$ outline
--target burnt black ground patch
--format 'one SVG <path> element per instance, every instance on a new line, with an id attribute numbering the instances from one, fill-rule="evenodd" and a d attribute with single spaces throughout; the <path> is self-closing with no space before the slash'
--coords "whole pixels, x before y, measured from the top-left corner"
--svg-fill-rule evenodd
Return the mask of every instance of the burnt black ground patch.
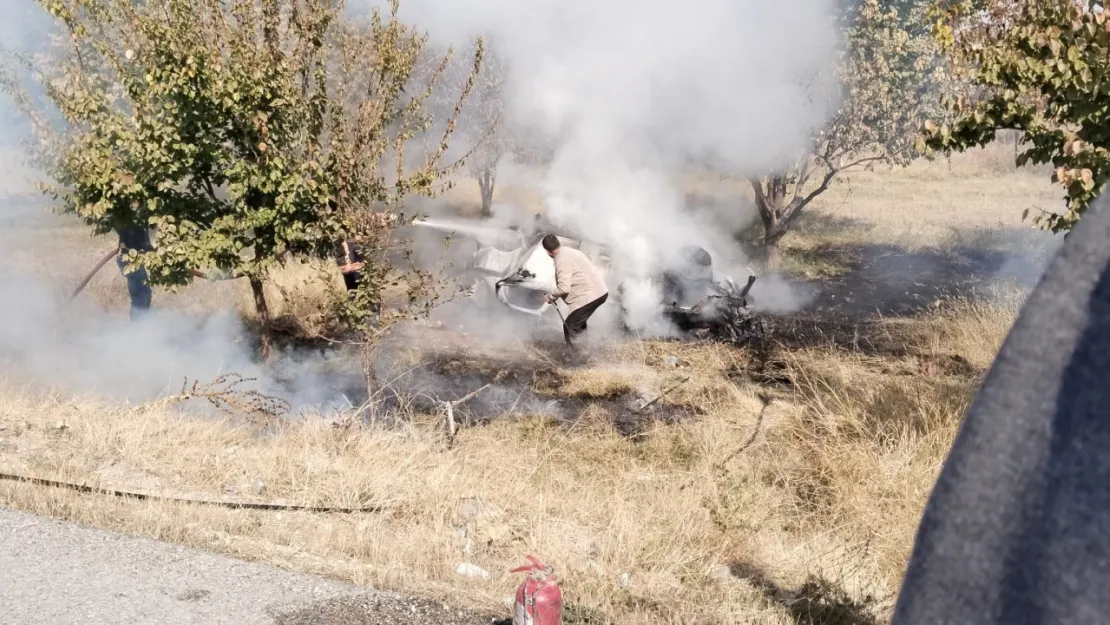
<path id="1" fill-rule="evenodd" d="M 624 436 L 639 436 L 654 423 L 673 423 L 697 415 L 699 411 L 690 407 L 671 403 L 666 397 L 644 397 L 630 387 L 619 384 L 595 389 L 568 388 L 568 374 L 549 363 L 523 358 L 498 358 L 461 352 L 425 354 L 426 363 L 391 382 L 399 397 L 403 396 L 413 409 L 426 413 L 443 412 L 445 402 L 455 402 L 476 392 L 470 399 L 454 408 L 455 419 L 464 425 L 477 426 L 508 417 L 546 416 L 569 427 L 583 419 L 603 418 Z"/>
<path id="2" fill-rule="evenodd" d="M 938 249 L 907 250 L 896 245 L 826 246 L 805 253 L 819 253 L 829 257 L 837 270 L 827 272 L 815 281 L 803 283 L 802 287 L 813 299 L 807 310 L 827 316 L 859 320 L 876 317 L 911 316 L 927 310 L 939 300 L 958 298 L 977 300 L 990 298 L 1000 284 L 1009 284 L 1022 288 L 1032 288 L 1040 276 L 1049 248 L 1022 254 L 1014 251 L 966 246 Z"/>

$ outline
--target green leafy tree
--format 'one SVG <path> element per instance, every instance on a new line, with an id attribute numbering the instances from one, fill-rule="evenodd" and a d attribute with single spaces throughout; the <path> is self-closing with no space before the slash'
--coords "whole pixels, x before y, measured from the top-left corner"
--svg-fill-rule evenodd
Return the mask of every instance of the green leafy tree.
<path id="1" fill-rule="evenodd" d="M 943 81 L 943 70 L 937 63 L 937 47 L 919 26 L 925 12 L 917 10 L 904 17 L 899 7 L 887 6 L 875 0 L 864 0 L 846 10 L 843 19 L 845 42 L 835 65 L 836 79 L 843 99 L 814 134 L 808 150 L 790 167 L 750 178 L 763 231 L 762 239 L 769 267 L 776 265 L 779 244 L 814 200 L 827 190 L 837 177 L 855 169 L 883 164 L 904 165 L 917 156 L 914 144 L 918 124 L 937 103 L 933 96 Z"/>
<path id="2" fill-rule="evenodd" d="M 268 272 L 292 257 L 331 258 L 339 241 L 366 235 L 366 223 L 393 223 L 366 216 L 396 208 L 409 193 L 430 193 L 433 183 L 450 168 L 442 164 L 453 122 L 446 123 L 438 143 L 412 168 L 405 148 L 432 125 L 423 105 L 450 59 L 449 51 L 420 85 L 413 85 L 414 69 L 427 38 L 397 19 L 398 0 L 385 15 L 376 10 L 362 21 L 346 17 L 342 0 L 38 0 L 65 30 L 48 62 L 29 63 L 62 123 L 47 124 L 48 115 L 31 110 L 26 94 L 15 97 L 37 121 L 44 163 L 56 184 L 45 190 L 100 233 L 132 225 L 154 228 L 155 251 L 130 254 L 129 262 L 147 267 L 152 283 L 173 288 L 189 283 L 199 269 L 248 279 L 262 326 L 263 356 L 270 352 L 270 315 L 263 287 Z M 456 117 L 473 81 L 465 83 L 452 112 Z M 477 71 L 483 49 L 479 43 L 472 63 Z"/>
<path id="3" fill-rule="evenodd" d="M 923 147 L 951 152 L 992 143 L 1000 129 L 1021 131 L 1025 140 L 1017 156 L 1017 164 L 1053 164 L 1053 181 L 1063 186 L 1066 194 L 1066 210 L 1062 213 L 1042 213 L 1033 220 L 1041 227 L 1056 232 L 1069 231 L 1110 178 L 1110 109 L 1107 105 L 1110 81 L 1110 20 L 1097 4 L 1067 0 L 1031 0 L 1019 1 L 983 0 L 950 2 L 943 0 L 937 3 L 935 35 L 951 56 L 958 71 L 976 89 L 967 96 L 946 101 L 954 121 L 929 121 L 924 127 Z"/>

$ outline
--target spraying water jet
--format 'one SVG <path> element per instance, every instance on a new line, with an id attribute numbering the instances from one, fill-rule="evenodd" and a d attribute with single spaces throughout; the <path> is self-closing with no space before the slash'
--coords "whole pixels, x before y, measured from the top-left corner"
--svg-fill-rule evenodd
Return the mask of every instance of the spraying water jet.
<path id="1" fill-rule="evenodd" d="M 517 229 L 500 227 L 453 220 L 433 219 L 420 219 L 411 222 L 415 226 L 440 232 L 446 235 L 460 235 L 475 240 L 481 244 L 504 250 L 517 249 L 525 243 L 524 236 Z"/>

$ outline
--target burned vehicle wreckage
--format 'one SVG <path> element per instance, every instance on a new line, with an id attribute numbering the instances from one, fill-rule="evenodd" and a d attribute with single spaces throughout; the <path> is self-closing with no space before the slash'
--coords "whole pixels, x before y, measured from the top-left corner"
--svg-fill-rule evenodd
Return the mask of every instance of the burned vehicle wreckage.
<path id="1" fill-rule="evenodd" d="M 754 313 L 750 292 L 757 278 L 750 275 L 744 285 L 738 285 L 729 278 L 715 280 L 711 255 L 700 246 L 685 246 L 660 274 L 649 277 L 661 294 L 658 311 L 679 331 L 691 336 L 741 344 L 765 340 L 767 328 L 763 319 Z M 482 307 L 498 306 L 529 315 L 543 315 L 552 305 L 545 302 L 544 295 L 555 289 L 554 265 L 542 246 L 543 232 L 525 236 L 518 231 L 510 230 L 495 244 L 480 244 L 470 267 L 475 279 L 473 296 L 475 303 Z M 620 275 L 606 246 L 587 240 L 559 235 L 562 244 L 580 250 L 609 276 Z M 621 325 L 628 331 L 627 313 L 623 296 L 625 284 L 610 284 L 611 300 L 621 308 Z"/>

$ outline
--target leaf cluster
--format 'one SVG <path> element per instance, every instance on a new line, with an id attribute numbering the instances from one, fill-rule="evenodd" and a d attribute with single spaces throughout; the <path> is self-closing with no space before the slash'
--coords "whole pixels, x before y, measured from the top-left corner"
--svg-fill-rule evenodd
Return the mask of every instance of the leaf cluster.
<path id="1" fill-rule="evenodd" d="M 945 90 L 948 78 L 937 47 L 922 25 L 928 16 L 922 9 L 872 0 L 862 0 L 845 8 L 836 18 L 844 34 L 844 42 L 830 68 L 832 77 L 814 76 L 807 83 L 815 107 L 827 107 L 824 123 L 815 129 L 809 147 L 792 166 L 750 179 L 770 242 L 782 236 L 812 201 L 827 189 L 835 178 L 848 170 L 879 165 L 904 165 L 920 155 L 915 142 L 920 122 L 939 107 L 939 94 Z M 834 84 L 836 97 L 826 97 L 828 83 Z"/>
<path id="2" fill-rule="evenodd" d="M 1099 5 L 1071 0 L 964 0 L 957 2 L 939 2 L 934 9 L 936 18 L 934 36 L 944 45 L 965 78 L 976 88 L 973 93 L 945 102 L 954 119 L 951 123 L 929 122 L 924 127 L 923 146 L 933 150 L 956 151 L 991 143 L 999 129 L 1021 130 L 1026 143 L 1017 158 L 1018 164 L 1053 164 L 1053 181 L 1063 186 L 1066 196 L 1066 210 L 1061 214 L 1047 213 L 1035 218 L 1038 225 L 1053 232 L 1069 231 L 1110 178 L 1110 21 Z"/>

